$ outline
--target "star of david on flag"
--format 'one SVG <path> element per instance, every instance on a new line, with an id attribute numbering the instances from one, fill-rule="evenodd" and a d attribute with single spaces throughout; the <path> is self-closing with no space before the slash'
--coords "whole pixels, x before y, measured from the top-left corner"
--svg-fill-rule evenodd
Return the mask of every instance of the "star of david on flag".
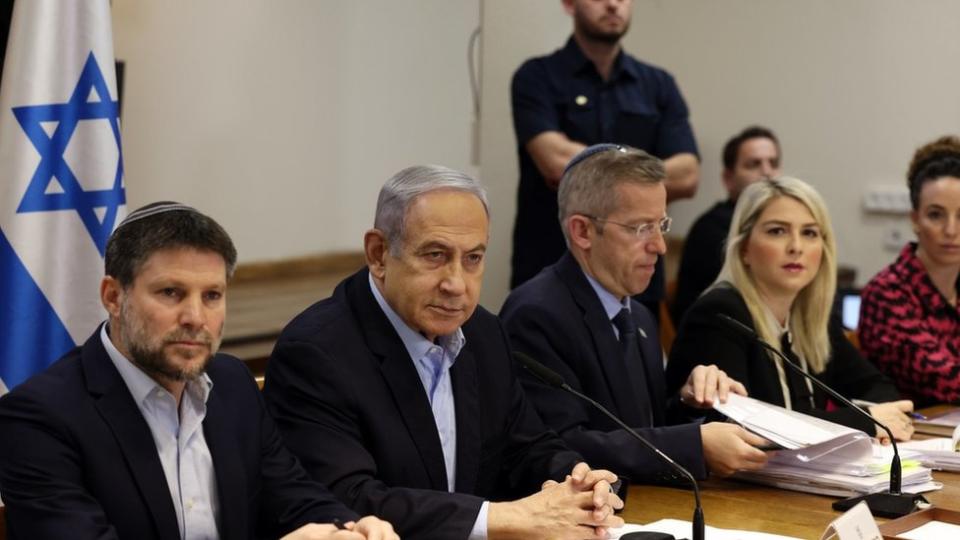
<path id="1" fill-rule="evenodd" d="M 118 102 L 110 99 L 110 93 L 92 51 L 87 59 L 76 87 L 67 103 L 15 107 L 11 110 L 41 156 L 41 160 L 19 207 L 17 212 L 40 212 L 58 210 L 76 210 L 102 256 L 119 208 L 126 201 L 122 184 L 123 170 L 120 152 L 119 111 Z M 105 189 L 85 191 L 63 156 L 81 120 L 108 120 L 117 149 L 116 171 L 112 187 Z M 48 135 L 43 126 L 55 123 L 52 134 Z M 99 98 L 95 101 L 89 101 L 95 94 Z"/>
<path id="2" fill-rule="evenodd" d="M 28 379 L 87 338 L 105 317 L 98 292 L 103 270 L 103 257 L 109 235 L 126 213 L 119 119 L 109 5 L 108 0 L 65 2 L 58 0 L 35 0 L 15 2 L 0 88 L 0 394 Z"/>

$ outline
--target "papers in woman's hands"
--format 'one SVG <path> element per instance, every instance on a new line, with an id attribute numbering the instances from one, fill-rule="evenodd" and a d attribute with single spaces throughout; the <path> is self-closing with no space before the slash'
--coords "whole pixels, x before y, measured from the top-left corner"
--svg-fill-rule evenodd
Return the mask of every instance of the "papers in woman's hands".
<path id="1" fill-rule="evenodd" d="M 830 441 L 846 434 L 864 434 L 859 431 L 824 420 L 780 407 L 751 398 L 731 393 L 725 403 L 716 402 L 714 408 L 745 428 L 788 450 L 794 450 Z"/>
<path id="2" fill-rule="evenodd" d="M 772 453 L 765 468 L 758 471 L 736 473 L 737 478 L 793 490 L 840 496 L 869 493 L 882 491 L 889 486 L 890 455 L 874 449 L 874 440 L 861 431 L 736 394 L 731 394 L 726 403 L 715 403 L 714 408 L 745 428 L 775 443 L 784 449 Z M 930 470 L 907 458 L 908 454 L 902 454 L 902 485 L 905 492 L 918 492 L 939 489 L 939 485 L 932 481 Z"/>

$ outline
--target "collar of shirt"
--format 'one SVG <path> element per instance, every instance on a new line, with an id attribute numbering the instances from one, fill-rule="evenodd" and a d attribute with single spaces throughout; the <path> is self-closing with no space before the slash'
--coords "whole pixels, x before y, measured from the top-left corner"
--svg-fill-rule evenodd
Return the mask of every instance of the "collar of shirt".
<path id="1" fill-rule="evenodd" d="M 766 304 L 762 304 L 762 308 L 766 318 L 768 326 L 773 329 L 778 337 L 782 340 L 784 334 L 786 334 L 788 342 L 792 344 L 792 335 L 790 331 L 790 320 L 791 314 L 789 311 L 782 326 L 776 317 Z"/>
<path id="2" fill-rule="evenodd" d="M 622 309 L 626 309 L 631 312 L 629 299 L 625 297 L 622 301 L 609 291 L 593 277 L 584 271 L 584 274 L 600 301 L 607 315 L 607 318 L 612 320 Z"/>
<path id="3" fill-rule="evenodd" d="M 630 297 L 626 297 L 621 301 L 594 278 L 585 271 L 584 274 L 600 301 L 607 316 L 613 326 L 619 340 L 619 333 L 611 320 L 624 308 L 631 312 L 629 298 Z"/>
<path id="4" fill-rule="evenodd" d="M 449 358 L 450 365 L 452 365 L 467 341 L 460 327 L 454 333 L 446 336 L 439 336 L 436 344 L 432 342 L 419 333 L 410 328 L 385 300 L 373 280 L 372 275 L 368 274 L 368 282 L 372 293 L 378 304 L 401 339 L 411 358 L 415 361 L 425 357 L 432 347 L 438 345 L 446 352 L 445 357 Z"/>
<path id="5" fill-rule="evenodd" d="M 113 344 L 108 333 L 108 322 L 101 325 L 100 338 L 107 353 L 133 397 L 138 406 L 142 408 L 150 394 L 156 389 L 160 389 L 169 394 L 170 393 L 124 356 Z M 201 403 L 206 403 L 213 386 L 213 382 L 205 372 L 199 379 L 187 382 L 186 391 L 191 397 Z"/>
<path id="6" fill-rule="evenodd" d="M 896 271 L 905 283 L 911 283 L 915 285 L 915 293 L 921 300 L 921 304 L 928 310 L 935 312 L 942 310 L 955 313 L 960 311 L 960 304 L 955 310 L 933 283 L 923 263 L 916 254 L 918 244 L 910 241 L 902 250 L 895 264 Z M 960 293 L 960 280 L 958 280 L 957 289 Z"/>
<path id="7" fill-rule="evenodd" d="M 584 55 L 572 34 L 559 54 L 563 63 L 572 75 L 583 74 L 591 74 L 599 80 L 600 76 L 592 61 Z M 622 46 L 614 62 L 609 80 L 616 81 L 623 76 L 633 79 L 639 79 L 639 74 L 634 65 L 628 61 Z"/>

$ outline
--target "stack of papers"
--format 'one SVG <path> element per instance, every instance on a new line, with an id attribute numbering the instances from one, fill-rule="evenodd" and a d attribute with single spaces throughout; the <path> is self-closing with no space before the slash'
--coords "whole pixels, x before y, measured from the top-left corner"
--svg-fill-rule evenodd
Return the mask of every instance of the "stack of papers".
<path id="1" fill-rule="evenodd" d="M 827 421 L 750 398 L 731 394 L 726 403 L 717 403 L 714 408 L 745 428 L 775 443 L 783 449 L 772 454 L 766 467 L 759 471 L 737 473 L 735 477 L 754 482 L 792 490 L 838 496 L 851 496 L 883 491 L 889 487 L 889 470 L 892 454 L 885 452 L 865 433 Z M 941 484 L 933 482 L 930 470 L 917 461 L 911 461 L 901 454 L 902 474 L 902 490 L 915 494 L 941 488 Z"/>
<path id="2" fill-rule="evenodd" d="M 956 434 L 953 438 L 936 438 L 899 443 L 899 447 L 902 458 L 909 450 L 913 458 L 921 462 L 924 466 L 939 470 L 960 471 L 960 452 L 958 452 L 958 442 Z"/>
<path id="3" fill-rule="evenodd" d="M 745 471 L 737 473 L 735 477 L 743 480 L 784 489 L 840 497 L 848 497 L 884 491 L 889 488 L 890 477 L 889 473 L 867 476 L 855 476 L 837 473 L 831 473 L 771 463 L 758 471 Z M 916 465 L 902 468 L 902 490 L 907 493 L 920 493 L 940 489 L 943 485 L 933 481 L 929 468 Z"/>

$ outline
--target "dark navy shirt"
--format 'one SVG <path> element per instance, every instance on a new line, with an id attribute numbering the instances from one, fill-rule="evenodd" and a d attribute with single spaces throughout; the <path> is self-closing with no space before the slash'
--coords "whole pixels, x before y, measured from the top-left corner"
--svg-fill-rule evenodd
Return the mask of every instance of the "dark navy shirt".
<path id="1" fill-rule="evenodd" d="M 685 239 L 677 279 L 676 293 L 671 310 L 671 319 L 678 329 L 684 313 L 716 279 L 722 269 L 725 257 L 725 246 L 735 207 L 735 202 L 728 200 L 717 203 L 694 222 Z"/>
<path id="2" fill-rule="evenodd" d="M 557 261 L 566 248 L 559 224 L 556 191 L 548 187 L 525 147 L 530 139 L 544 131 L 559 131 L 574 141 L 589 145 L 600 143 L 624 144 L 645 150 L 662 159 L 681 153 L 697 153 L 696 143 L 688 119 L 688 109 L 672 76 L 664 70 L 644 63 L 621 51 L 614 63 L 609 79 L 605 82 L 571 36 L 563 48 L 549 55 L 528 60 L 515 72 L 512 83 L 512 108 L 520 165 L 520 178 L 513 243 L 511 287 L 515 287 L 535 275 L 543 268 Z M 664 295 L 662 260 L 647 290 L 640 298 L 644 302 L 658 302 Z"/>

